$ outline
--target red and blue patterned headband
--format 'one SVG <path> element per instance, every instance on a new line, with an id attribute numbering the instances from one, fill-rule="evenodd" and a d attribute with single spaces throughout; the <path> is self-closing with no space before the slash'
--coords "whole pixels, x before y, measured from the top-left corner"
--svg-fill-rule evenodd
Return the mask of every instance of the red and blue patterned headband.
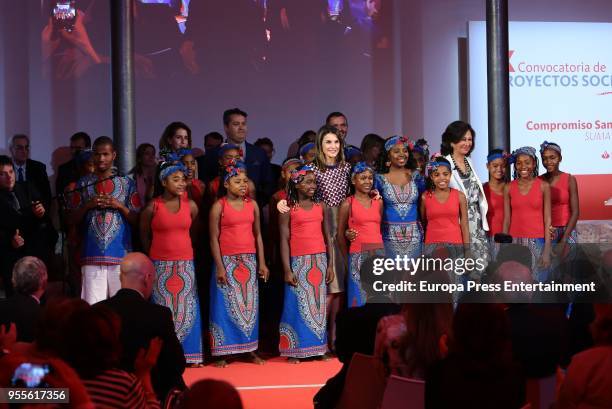
<path id="1" fill-rule="evenodd" d="M 496 152 L 488 155 L 487 158 L 487 163 L 489 163 L 497 159 L 503 159 L 507 161 L 509 161 L 509 163 L 513 163 L 513 157 L 508 152 L 502 151 L 504 152 Z"/>
<path id="2" fill-rule="evenodd" d="M 443 159 L 444 158 L 439 152 L 432 154 L 431 158 L 426 167 L 427 174 L 429 175 L 440 167 L 442 166 L 446 167 L 450 170 L 451 170 L 451 166 L 449 162 L 437 160 L 439 159 Z"/>
<path id="3" fill-rule="evenodd" d="M 224 182 L 226 182 L 231 178 L 238 175 L 246 172 L 246 167 L 244 163 L 245 162 L 232 160 L 228 166 L 226 166 L 224 174 Z"/>
<path id="4" fill-rule="evenodd" d="M 546 149 L 550 149 L 555 151 L 559 153 L 561 156 L 561 148 L 557 143 L 545 141 L 540 145 L 540 154 L 543 154 Z"/>
<path id="5" fill-rule="evenodd" d="M 365 162 L 362 161 L 355 164 L 352 170 L 351 178 L 352 177 L 356 175 L 364 172 L 369 171 L 373 174 L 375 173 L 373 169 Z"/>
<path id="6" fill-rule="evenodd" d="M 290 172 L 290 177 L 291 181 L 295 184 L 297 184 L 301 182 L 308 172 L 313 172 L 313 167 L 309 165 L 305 165 L 300 168 L 294 170 Z"/>
<path id="7" fill-rule="evenodd" d="M 164 162 L 161 166 L 161 170 L 159 176 L 159 180 L 162 181 L 166 179 L 169 176 L 177 172 L 183 172 L 184 174 L 188 172 L 188 169 L 180 162 L 173 164 L 170 162 Z M 166 167 L 163 166 L 166 165 Z"/>
<path id="8" fill-rule="evenodd" d="M 393 136 L 384 143 L 385 151 L 390 151 L 394 146 L 398 145 L 402 145 L 406 146 L 411 151 L 414 147 L 413 143 L 410 141 L 408 137 L 404 136 Z"/>

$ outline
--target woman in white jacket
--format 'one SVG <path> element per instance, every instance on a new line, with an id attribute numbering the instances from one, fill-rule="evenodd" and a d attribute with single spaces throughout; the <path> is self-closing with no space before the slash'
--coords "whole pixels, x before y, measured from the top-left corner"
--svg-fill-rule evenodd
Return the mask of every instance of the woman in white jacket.
<path id="1" fill-rule="evenodd" d="M 441 152 L 451 164 L 452 168 L 450 187 L 460 191 L 466 196 L 468 207 L 468 223 L 471 247 L 474 256 L 487 259 L 487 236 L 485 232 L 489 229 L 486 216 L 488 207 L 482 184 L 469 157 L 474 145 L 475 132 L 468 123 L 461 121 L 455 121 L 448 125 L 442 136 Z"/>

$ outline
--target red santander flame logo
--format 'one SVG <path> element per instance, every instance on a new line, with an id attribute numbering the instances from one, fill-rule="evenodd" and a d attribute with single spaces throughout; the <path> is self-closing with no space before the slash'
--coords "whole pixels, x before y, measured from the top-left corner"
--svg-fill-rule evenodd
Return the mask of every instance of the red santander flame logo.
<path id="1" fill-rule="evenodd" d="M 509 50 L 508 57 L 509 57 L 509 61 L 512 57 L 515 51 L 516 50 Z M 509 62 L 509 72 L 515 72 L 515 70 L 512 64 Z"/>
<path id="2" fill-rule="evenodd" d="M 610 158 L 610 154 L 606 151 L 604 151 L 604 153 L 600 156 L 604 159 L 608 159 Z"/>

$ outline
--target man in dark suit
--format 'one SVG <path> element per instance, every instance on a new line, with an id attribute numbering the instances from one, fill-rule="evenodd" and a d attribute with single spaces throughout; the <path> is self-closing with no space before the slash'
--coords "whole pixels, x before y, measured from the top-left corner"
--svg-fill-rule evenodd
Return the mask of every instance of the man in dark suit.
<path id="1" fill-rule="evenodd" d="M 361 284 L 367 295 L 366 304 L 360 307 L 351 308 L 340 311 L 336 318 L 336 333 L 335 348 L 339 361 L 343 363 L 341 370 L 324 385 L 314 398 L 315 407 L 319 409 L 335 407 L 341 395 L 350 362 L 354 353 L 358 352 L 367 355 L 373 355 L 377 326 L 380 319 L 385 316 L 400 313 L 400 307 L 392 301 L 388 294 L 374 291 L 373 284 L 376 277 L 372 272 L 373 258 L 369 258 L 362 265 L 360 270 Z"/>
<path id="2" fill-rule="evenodd" d="M 3 217 L 0 217 L 0 276 L 1 276 L 6 295 L 9 296 L 13 294 L 13 288 L 11 280 L 12 269 L 15 262 L 20 256 L 24 245 L 23 237 L 20 234 L 21 223 L 20 204 L 14 192 L 15 180 L 15 175 L 12 161 L 8 156 L 0 155 L 0 213 Z"/>
<path id="3" fill-rule="evenodd" d="M 29 181 L 37 195 L 31 199 L 34 201 L 40 201 L 46 209 L 50 209 L 51 195 L 51 189 L 46 169 L 46 165 L 41 162 L 33 160 L 29 158 L 30 150 L 30 140 L 25 134 L 16 134 L 11 140 L 9 146 L 15 168 L 16 180 L 18 185 Z"/>
<path id="4" fill-rule="evenodd" d="M 153 386 L 158 397 L 162 402 L 168 392 L 174 387 L 185 388 L 182 377 L 186 364 L 182 347 L 176 335 L 171 311 L 166 307 L 154 304 L 148 301 L 153 289 L 155 274 L 154 266 L 147 256 L 141 253 L 130 253 L 125 256 L 120 267 L 120 274 L 121 288 L 114 296 L 100 303 L 112 309 L 120 316 L 122 321 L 120 338 L 123 345 L 122 368 L 130 372 L 134 371 L 134 361 L 140 349 L 146 349 L 151 339 L 158 337 L 162 339 L 163 345 L 156 364 L 152 371 L 151 375 Z"/>
<path id="5" fill-rule="evenodd" d="M 76 161 L 76 156 L 82 151 L 91 148 L 91 138 L 86 132 L 77 132 L 70 137 L 70 149 L 72 157 L 69 161 L 59 166 L 56 181 L 56 194 L 60 194 L 64 192 L 65 188 L 72 182 L 76 182 L 79 177 L 79 170 Z"/>
<path id="6" fill-rule="evenodd" d="M 262 149 L 247 142 L 247 113 L 237 108 L 225 110 L 223 117 L 224 129 L 227 138 L 226 142 L 242 147 L 243 159 L 246 164 L 248 177 L 254 183 L 257 193 L 257 201 L 261 208 L 267 204 L 275 186 L 273 181 L 269 159 L 266 154 Z M 218 175 L 218 149 L 215 149 L 198 158 L 199 177 L 206 183 L 213 179 Z"/>
<path id="7" fill-rule="evenodd" d="M 20 259 L 15 263 L 12 274 L 12 281 L 14 286 L 15 294 L 7 299 L 0 301 L 0 325 L 8 325 L 11 323 L 15 323 L 17 331 L 17 341 L 26 342 L 33 342 L 35 329 L 41 309 L 41 299 L 47 287 L 47 270 L 45 264 L 39 259 L 35 257 L 27 256 Z"/>

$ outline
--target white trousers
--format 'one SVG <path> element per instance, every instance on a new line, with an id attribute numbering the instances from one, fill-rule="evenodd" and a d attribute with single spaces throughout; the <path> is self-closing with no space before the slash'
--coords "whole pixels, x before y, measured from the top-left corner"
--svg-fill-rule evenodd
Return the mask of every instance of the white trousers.
<path id="1" fill-rule="evenodd" d="M 81 267 L 82 277 L 82 291 L 81 298 L 91 305 L 113 296 L 121 287 L 119 278 L 120 272 L 120 265 L 85 265 Z"/>

